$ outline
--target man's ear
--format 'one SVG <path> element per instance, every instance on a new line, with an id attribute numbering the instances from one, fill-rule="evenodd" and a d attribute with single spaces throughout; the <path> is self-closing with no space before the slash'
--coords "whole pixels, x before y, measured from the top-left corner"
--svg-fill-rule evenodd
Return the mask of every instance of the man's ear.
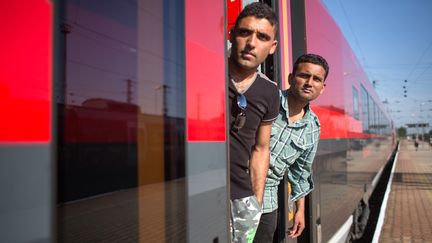
<path id="1" fill-rule="evenodd" d="M 294 78 L 292 73 L 290 73 L 288 77 L 288 82 L 291 87 L 293 84 L 293 82 Z"/>
<path id="2" fill-rule="evenodd" d="M 326 82 L 325 84 L 324 82 L 323 87 L 320 92 L 320 95 L 323 93 L 326 87 Z"/>
<path id="3" fill-rule="evenodd" d="M 278 40 L 274 40 L 272 44 L 272 46 L 270 50 L 269 54 L 273 54 L 275 51 L 277 47 L 278 42 L 276 41 Z"/>

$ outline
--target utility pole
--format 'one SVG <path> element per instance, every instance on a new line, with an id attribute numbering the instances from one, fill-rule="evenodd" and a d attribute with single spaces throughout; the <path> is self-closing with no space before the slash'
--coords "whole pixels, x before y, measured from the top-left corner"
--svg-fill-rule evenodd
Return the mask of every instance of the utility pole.
<path id="1" fill-rule="evenodd" d="M 168 105 L 167 99 L 168 95 L 167 95 L 169 86 L 164 84 L 162 85 L 163 93 L 163 116 L 166 117 L 168 116 L 167 111 L 168 113 L 168 109 L 167 105 Z"/>
<path id="2" fill-rule="evenodd" d="M 131 79 L 127 79 L 126 82 L 127 89 L 126 94 L 126 101 L 129 105 L 132 101 L 132 81 Z"/>
<path id="3" fill-rule="evenodd" d="M 72 29 L 72 26 L 66 23 L 62 23 L 60 26 L 60 30 L 63 35 L 63 64 L 64 62 L 63 69 L 63 74 L 60 88 L 59 93 L 57 97 L 59 103 L 63 104 L 67 104 L 67 95 L 68 97 L 67 88 L 67 60 L 67 35 L 71 33 Z"/>
<path id="4" fill-rule="evenodd" d="M 162 110 L 163 116 L 167 116 L 168 109 L 167 106 L 167 94 L 169 90 L 169 86 L 165 84 L 161 84 L 163 85 L 159 85 L 154 88 L 155 94 L 155 106 L 156 108 L 157 100 L 157 96 L 156 91 L 161 90 L 162 90 Z M 157 109 L 156 110 L 157 112 Z"/>

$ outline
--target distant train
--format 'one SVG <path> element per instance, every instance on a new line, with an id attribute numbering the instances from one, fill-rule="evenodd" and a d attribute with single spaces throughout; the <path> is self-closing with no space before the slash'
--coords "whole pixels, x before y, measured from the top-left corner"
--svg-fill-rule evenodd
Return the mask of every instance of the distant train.
<path id="1" fill-rule="evenodd" d="M 0 202 L 0 242 L 229 242 L 229 141 L 227 119 L 227 64 L 229 31 L 242 7 L 254 0 L 203 1 L 199 0 L 125 0 L 87 1 L 73 0 L 56 1 L 36 0 L 23 5 L 10 1 L 0 4 L 4 21 L 14 26 L 5 30 L 3 45 L 8 67 L 1 71 L 0 104 L 5 107 L 0 136 L 0 173 L 2 198 Z M 302 53 L 315 53 L 326 57 L 330 67 L 326 90 L 311 106 L 321 121 L 322 130 L 317 157 L 314 163 L 314 190 L 307 198 L 307 228 L 298 240 L 286 239 L 284 232 L 291 219 L 289 203 L 284 199 L 280 209 L 286 217 L 280 219 L 280 229 L 276 237 L 276 242 L 342 242 L 360 237 L 363 226 L 360 219 L 367 216 L 368 200 L 396 144 L 393 124 L 383 105 L 337 25 L 319 0 L 266 0 L 279 15 L 278 50 L 260 67 L 260 71 L 286 88 L 293 61 Z M 288 186 L 285 182 L 281 187 L 282 196 L 288 194 Z"/>

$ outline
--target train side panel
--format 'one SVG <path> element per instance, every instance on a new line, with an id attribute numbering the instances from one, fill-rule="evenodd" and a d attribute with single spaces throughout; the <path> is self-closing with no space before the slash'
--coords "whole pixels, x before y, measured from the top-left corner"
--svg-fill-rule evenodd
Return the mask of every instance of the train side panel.
<path id="1" fill-rule="evenodd" d="M 314 172 L 315 188 L 310 198 L 310 211 L 313 216 L 311 223 L 311 236 L 314 242 L 319 241 L 325 242 L 331 239 L 342 226 L 348 222 L 348 228 L 353 213 L 362 200 L 366 203 L 373 188 L 372 182 L 388 160 L 394 146 L 391 124 L 376 93 L 346 40 L 336 24 L 320 1 L 305 1 L 305 16 L 306 52 L 319 54 L 325 57 L 329 63 L 330 69 L 324 94 L 314 101 L 312 107 L 320 119 L 322 130 L 317 157 L 314 163 Z"/>
<path id="2" fill-rule="evenodd" d="M 57 117 L 59 126 L 58 155 L 58 242 L 95 241 L 171 242 L 228 241 L 228 190 L 225 87 L 225 51 L 224 3 L 219 1 L 205 2 L 192 0 L 178 1 L 122 1 L 110 0 L 101 5 L 98 1 L 62 1 L 59 11 L 59 23 L 66 27 L 59 45 L 64 47 L 60 67 L 64 64 L 64 79 L 56 79 L 56 86 L 63 88 L 58 92 L 65 98 L 57 103 L 59 113 Z"/>
<path id="3" fill-rule="evenodd" d="M 54 242 L 55 228 L 55 221 L 54 198 L 55 194 L 54 153 L 55 146 L 52 120 L 53 116 L 52 60 L 53 50 L 52 43 L 53 13 L 53 4 L 49 1 L 28 1 L 24 3 L 12 1 L 1 1 L 0 6 L 0 27 L 2 31 L 2 36 L 0 42 L 1 63 L 0 74 L 0 109 L 1 113 L 0 126 L 0 242 Z"/>

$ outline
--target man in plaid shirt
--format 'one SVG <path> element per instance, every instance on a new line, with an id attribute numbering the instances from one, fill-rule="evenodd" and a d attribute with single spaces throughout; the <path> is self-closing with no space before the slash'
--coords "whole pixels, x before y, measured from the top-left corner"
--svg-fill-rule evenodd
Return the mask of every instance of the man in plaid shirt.
<path id="1" fill-rule="evenodd" d="M 263 200 L 263 211 L 255 238 L 253 242 L 273 242 L 273 236 L 277 226 L 278 190 L 278 186 L 286 171 L 288 171 L 288 178 L 292 187 L 291 200 L 296 202 L 297 209 L 294 218 L 294 227 L 288 232 L 289 236 L 294 238 L 299 236 L 305 227 L 304 206 L 304 198 L 309 192 L 313 190 L 312 171 L 312 165 L 317 149 L 320 132 L 320 124 L 318 118 L 310 108 L 309 102 L 317 98 L 324 90 L 326 85 L 325 83 L 329 70 L 328 64 L 324 58 L 315 54 L 306 54 L 299 57 L 295 63 L 292 72 L 289 76 L 289 89 L 280 92 L 280 110 L 279 115 L 272 127 L 270 143 L 270 165 L 266 182 Z"/>

